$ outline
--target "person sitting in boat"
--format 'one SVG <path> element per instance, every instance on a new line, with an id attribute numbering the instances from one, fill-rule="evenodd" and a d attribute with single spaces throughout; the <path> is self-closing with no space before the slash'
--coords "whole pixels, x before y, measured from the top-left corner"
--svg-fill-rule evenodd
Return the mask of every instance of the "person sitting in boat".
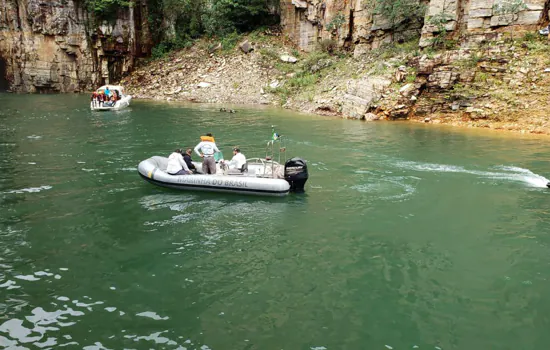
<path id="1" fill-rule="evenodd" d="M 223 162 L 223 166 L 228 168 L 230 171 L 233 170 L 238 170 L 239 172 L 243 171 L 243 167 L 246 163 L 246 157 L 241 153 L 239 148 L 234 146 L 233 150 L 233 154 L 234 154 L 233 158 L 229 161 L 221 161 Z"/>
<path id="2" fill-rule="evenodd" d="M 189 169 L 194 173 L 198 172 L 197 171 L 195 166 L 192 162 L 192 156 L 191 158 L 192 153 L 192 149 L 190 148 L 188 148 L 183 156 L 184 160 L 186 163 Z"/>
<path id="3" fill-rule="evenodd" d="M 111 92 L 108 86 L 106 86 L 105 92 L 105 96 L 106 94 L 109 98 L 111 94 Z"/>
<path id="4" fill-rule="evenodd" d="M 108 107 L 114 107 L 116 100 L 115 101 L 114 96 L 111 96 L 110 98 L 107 96 L 104 97 L 105 101 L 104 105 Z"/>
<path id="5" fill-rule="evenodd" d="M 104 91 L 100 91 L 99 95 L 98 96 L 99 105 L 102 107 L 103 107 L 106 100 L 106 95 L 105 97 Z"/>
<path id="6" fill-rule="evenodd" d="M 185 175 L 192 174 L 183 158 L 181 149 L 176 149 L 168 158 L 168 163 L 166 172 L 171 175 Z"/>
<path id="7" fill-rule="evenodd" d="M 95 107 L 97 107 L 98 103 L 98 93 L 94 91 L 91 97 L 92 105 Z"/>
<path id="8" fill-rule="evenodd" d="M 203 174 L 216 174 L 216 164 L 214 156 L 215 152 L 220 152 L 211 133 L 209 133 L 205 136 L 201 136 L 201 142 L 195 146 L 194 151 L 203 159 L 202 166 L 202 170 Z"/>

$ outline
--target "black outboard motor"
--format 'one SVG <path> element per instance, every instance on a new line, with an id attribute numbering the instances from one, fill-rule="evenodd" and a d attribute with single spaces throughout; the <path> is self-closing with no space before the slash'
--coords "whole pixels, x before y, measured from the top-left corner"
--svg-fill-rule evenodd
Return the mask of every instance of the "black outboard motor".
<path id="1" fill-rule="evenodd" d="M 289 160 L 285 163 L 285 171 L 284 175 L 285 179 L 290 185 L 290 192 L 304 192 L 305 184 L 308 179 L 308 174 L 307 165 L 306 161 L 300 158 L 296 157 Z"/>

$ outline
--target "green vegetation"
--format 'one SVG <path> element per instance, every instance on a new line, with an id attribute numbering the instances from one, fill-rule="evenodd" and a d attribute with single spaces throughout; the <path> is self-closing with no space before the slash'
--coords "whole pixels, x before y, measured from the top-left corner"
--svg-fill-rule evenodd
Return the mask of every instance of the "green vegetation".
<path id="1" fill-rule="evenodd" d="M 237 44 L 241 37 L 235 30 L 234 32 L 226 34 L 226 35 L 220 38 L 221 45 L 223 50 L 226 51 L 233 49 Z"/>
<path id="2" fill-rule="evenodd" d="M 279 94 L 281 106 L 288 100 L 289 96 L 294 95 L 300 92 L 304 93 L 309 96 L 313 96 L 312 90 L 314 86 L 320 79 L 320 75 L 311 73 L 307 71 L 300 70 L 294 74 L 294 76 L 287 80 L 285 84 L 274 89 L 270 89 L 272 93 Z"/>
<path id="3" fill-rule="evenodd" d="M 103 19 L 112 19 L 116 18 L 116 12 L 118 8 L 123 7 L 128 7 L 133 5 L 133 1 L 121 0 L 85 0 L 86 5 L 89 11 L 93 12 L 98 18 Z"/>
<path id="4" fill-rule="evenodd" d="M 463 59 L 457 61 L 453 63 L 454 66 L 468 69 L 475 68 L 477 67 L 479 62 L 483 61 L 483 56 L 475 52 Z"/>
<path id="5" fill-rule="evenodd" d="M 282 73 L 288 77 L 285 83 L 275 88 L 269 88 L 268 91 L 279 96 L 281 104 L 285 103 L 290 95 L 302 94 L 308 100 L 313 99 L 314 94 L 313 92 L 315 85 L 322 77 L 322 71 L 332 65 L 333 59 L 328 53 L 319 51 L 313 52 L 303 58 L 300 63 L 295 64 L 291 64 L 279 61 L 279 55 L 270 50 L 262 50 L 260 53 Z"/>
<path id="6" fill-rule="evenodd" d="M 405 79 L 405 83 L 414 83 L 416 80 L 416 76 L 417 78 L 416 72 L 415 72 L 412 74 L 407 75 Z"/>
<path id="7" fill-rule="evenodd" d="M 372 57 L 377 57 L 383 60 L 387 60 L 396 57 L 412 53 L 415 57 L 419 55 L 418 50 L 418 40 L 414 39 L 403 43 L 393 43 L 384 45 L 379 48 L 372 51 Z"/>
<path id="8" fill-rule="evenodd" d="M 487 82 L 489 77 L 487 73 L 481 72 L 476 72 L 475 78 L 475 82 L 482 83 L 483 83 Z"/>
<path id="9" fill-rule="evenodd" d="M 400 26 L 407 23 L 417 23 L 422 24 L 424 19 L 424 15 L 426 8 L 423 2 L 416 0 L 369 0 L 365 7 L 371 9 L 375 15 L 379 15 L 389 21 L 390 27 L 389 29 L 396 29 Z"/>
<path id="10" fill-rule="evenodd" d="M 171 50 L 184 48 L 189 46 L 197 39 L 204 36 L 213 38 L 217 38 L 221 41 L 223 50 L 227 50 L 234 47 L 239 39 L 240 34 L 263 26 L 279 23 L 277 17 L 279 2 L 275 0 L 148 0 L 149 10 L 149 23 L 154 41 L 158 43 L 154 51 L 155 57 L 161 57 Z M 122 0 L 88 0 L 97 2 L 116 1 L 124 1 Z"/>
<path id="11" fill-rule="evenodd" d="M 278 6 L 278 2 L 273 0 L 210 0 L 204 5 L 202 16 L 204 27 L 204 32 L 210 36 L 223 36 L 235 32 L 243 32 L 248 31 L 263 25 L 275 24 L 278 18 L 272 15 Z M 185 0 L 195 2 L 206 2 L 203 0 Z M 167 1 L 183 1 L 181 0 L 164 0 Z"/>
<path id="12" fill-rule="evenodd" d="M 474 88 L 470 86 L 465 85 L 461 83 L 457 83 L 452 87 L 451 92 L 451 97 L 454 99 L 469 99 L 478 97 L 481 93 Z"/>
<path id="13" fill-rule="evenodd" d="M 509 24 L 515 22 L 519 18 L 519 13 L 527 8 L 527 6 L 523 0 L 503 0 L 498 2 L 493 5 L 493 13 L 498 16 L 500 24 Z M 511 38 L 512 42 L 514 39 L 514 25 L 509 26 Z"/>
<path id="14" fill-rule="evenodd" d="M 336 41 L 332 39 L 324 39 L 320 41 L 319 41 L 317 45 L 318 45 L 318 50 L 322 52 L 332 53 L 336 51 L 337 51 L 337 46 L 338 46 Z"/>
<path id="15" fill-rule="evenodd" d="M 443 9 L 443 11 L 433 16 L 428 19 L 428 23 L 436 27 L 437 31 L 435 36 L 431 40 L 431 45 L 436 49 L 452 49 L 456 48 L 457 44 L 456 40 L 451 40 L 447 38 L 448 32 L 446 26 L 448 22 L 452 20 L 452 16 L 448 14 Z"/>
<path id="16" fill-rule="evenodd" d="M 325 26 L 327 31 L 331 32 L 337 36 L 338 38 L 340 28 L 346 21 L 344 14 L 342 12 L 338 12 L 326 26 Z"/>
<path id="17" fill-rule="evenodd" d="M 301 64 L 302 71 L 303 70 L 307 71 L 311 71 L 320 70 L 314 67 L 319 65 L 319 63 L 326 60 L 329 60 L 331 56 L 325 52 L 314 51 L 305 58 Z"/>
<path id="18" fill-rule="evenodd" d="M 543 54 L 547 55 L 550 54 L 550 45 L 548 44 L 548 40 L 546 36 L 541 36 L 535 33 L 527 32 L 522 39 L 522 46 L 529 50 L 530 54 Z"/>
<path id="19" fill-rule="evenodd" d="M 419 56 L 418 44 L 418 40 L 416 39 L 401 43 L 393 43 L 384 45 L 367 53 L 364 60 L 367 64 L 365 73 L 377 75 L 385 75 L 389 71 L 391 67 L 396 68 L 403 65 L 406 65 L 407 60 L 410 58 Z M 416 71 L 410 67 L 406 70 L 408 70 L 410 74 L 416 75 Z"/>
<path id="20" fill-rule="evenodd" d="M 259 50 L 259 52 L 262 56 L 268 60 L 272 60 L 274 61 L 278 59 L 279 57 L 278 53 L 273 49 L 271 48 L 263 48 Z"/>

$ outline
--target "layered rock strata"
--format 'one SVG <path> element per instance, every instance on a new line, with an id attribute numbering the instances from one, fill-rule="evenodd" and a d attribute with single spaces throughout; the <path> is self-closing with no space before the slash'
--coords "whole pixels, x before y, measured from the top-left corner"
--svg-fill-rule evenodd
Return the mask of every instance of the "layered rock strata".
<path id="1" fill-rule="evenodd" d="M 28 0 L 0 0 L 0 88 L 8 89 L 16 92 L 70 92 L 89 91 L 102 84 L 111 82 L 118 79 L 133 67 L 135 58 L 148 54 L 151 46 L 147 28 L 147 8 L 144 2 L 139 2 L 132 7 L 117 10 L 116 20 L 99 22 L 85 8 L 84 2 L 71 0 L 50 1 Z"/>
<path id="2" fill-rule="evenodd" d="M 358 53 L 368 50 L 393 41 L 401 41 L 421 35 L 420 46 L 425 47 L 431 45 L 434 39 L 442 33 L 451 38 L 463 38 L 474 37 L 478 42 L 495 33 L 519 29 L 530 30 L 547 21 L 550 1 L 546 0 L 413 0 L 400 1 L 413 9 L 424 12 L 424 19 L 419 21 L 408 18 L 385 18 L 377 8 L 385 0 L 281 0 L 281 24 L 286 35 L 303 50 L 312 51 L 318 43 L 325 39 L 335 40 L 340 46 L 346 46 Z"/>

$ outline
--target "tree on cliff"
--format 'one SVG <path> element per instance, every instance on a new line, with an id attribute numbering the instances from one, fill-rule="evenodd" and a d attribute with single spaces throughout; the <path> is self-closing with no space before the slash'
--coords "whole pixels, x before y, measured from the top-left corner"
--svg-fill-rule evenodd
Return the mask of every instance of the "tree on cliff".
<path id="1" fill-rule="evenodd" d="M 97 16 L 101 19 L 106 19 L 104 18 L 111 17 L 116 18 L 117 9 L 121 7 L 128 7 L 132 5 L 132 1 L 124 0 L 85 0 L 86 5 L 89 11 L 93 12 Z"/>
<path id="2" fill-rule="evenodd" d="M 163 23 L 160 27 L 162 33 L 167 34 L 164 31 L 167 22 L 174 26 L 175 33 L 174 34 L 180 38 L 186 40 L 199 37 L 203 34 L 204 30 L 203 20 L 204 10 L 208 0 L 162 0 L 162 10 Z M 169 39 L 173 40 L 175 38 L 167 38 L 165 37 L 161 39 Z"/>
<path id="3" fill-rule="evenodd" d="M 404 24 L 417 22 L 420 26 L 423 22 L 426 6 L 418 0 L 368 0 L 366 3 L 365 8 L 370 10 L 375 15 L 381 16 L 384 20 L 388 22 L 388 29 L 394 30 Z"/>
<path id="4" fill-rule="evenodd" d="M 278 2 L 273 0 L 211 0 L 203 17 L 205 26 L 206 33 L 210 35 L 224 35 L 236 31 L 241 32 L 248 31 L 262 25 L 270 25 L 275 24 L 277 19 L 272 10 L 276 10 Z"/>
<path id="5" fill-rule="evenodd" d="M 164 52 L 185 46 L 193 40 L 203 35 L 222 37 L 231 33 L 248 31 L 260 26 L 278 23 L 279 0 L 147 0 L 149 4 L 150 17 L 149 22 L 155 34 L 155 39 L 158 44 L 157 51 Z M 98 1 L 122 1 L 120 0 L 94 0 Z"/>

